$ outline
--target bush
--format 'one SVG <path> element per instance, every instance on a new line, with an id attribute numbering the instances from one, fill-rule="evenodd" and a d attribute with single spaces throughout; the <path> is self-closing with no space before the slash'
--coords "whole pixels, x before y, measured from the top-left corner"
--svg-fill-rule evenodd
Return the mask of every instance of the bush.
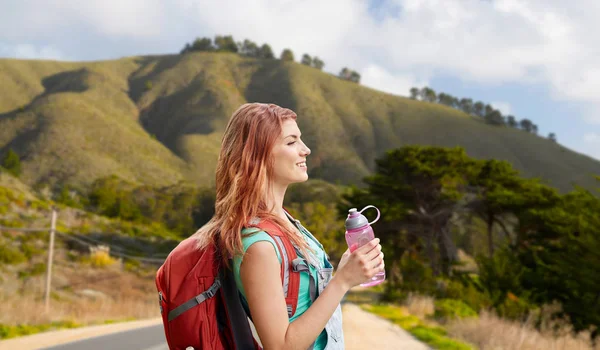
<path id="1" fill-rule="evenodd" d="M 435 309 L 434 318 L 444 320 L 457 319 L 461 319 L 471 317 L 477 317 L 478 315 L 476 311 L 460 300 L 452 299 L 440 299 L 435 301 Z"/>
<path id="2" fill-rule="evenodd" d="M 17 177 L 21 174 L 21 166 L 20 159 L 19 155 L 11 149 L 8 150 L 8 151 L 4 156 L 1 164 L 6 170 L 7 171 L 14 176 Z"/>
<path id="3" fill-rule="evenodd" d="M 27 257 L 18 249 L 7 244 L 0 244 L 0 263 L 9 264 L 18 264 L 26 261 Z"/>
<path id="4" fill-rule="evenodd" d="M 116 260 L 111 257 L 110 256 L 106 251 L 96 251 L 90 255 L 90 264 L 94 267 L 96 267 L 101 268 L 110 266 L 117 262 L 116 261 Z"/>
<path id="5" fill-rule="evenodd" d="M 508 293 L 507 298 L 499 305 L 495 308 L 499 316 L 505 318 L 514 320 L 526 318 L 530 313 L 538 308 L 538 306 L 531 303 L 526 298 L 522 297 L 518 297 L 512 293 Z"/>
<path id="6" fill-rule="evenodd" d="M 82 326 L 74 321 L 66 320 L 64 321 L 57 321 L 50 323 L 45 324 L 33 325 L 22 324 L 14 325 L 0 324 L 0 339 L 6 339 L 21 336 L 33 334 L 46 331 L 53 329 L 70 328 L 74 328 Z"/>
<path id="7" fill-rule="evenodd" d="M 441 299 L 454 299 L 462 301 L 472 309 L 477 312 L 491 307 L 493 303 L 489 295 L 485 291 L 481 291 L 472 284 L 467 281 L 462 282 L 456 279 L 448 282 L 446 289 L 435 296 Z M 469 279 L 476 279 L 476 277 L 465 277 Z"/>

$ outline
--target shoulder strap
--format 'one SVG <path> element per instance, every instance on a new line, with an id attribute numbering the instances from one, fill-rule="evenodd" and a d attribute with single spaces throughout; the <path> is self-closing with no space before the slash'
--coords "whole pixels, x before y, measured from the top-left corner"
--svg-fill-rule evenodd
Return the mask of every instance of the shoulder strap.
<path id="1" fill-rule="evenodd" d="M 297 269 L 293 269 L 292 262 L 298 257 L 295 249 L 288 237 L 274 224 L 265 220 L 263 220 L 256 225 L 263 230 L 273 238 L 276 244 L 282 258 L 281 270 L 282 286 L 287 307 L 288 317 L 291 318 L 295 313 L 298 301 L 300 278 L 300 273 Z"/>

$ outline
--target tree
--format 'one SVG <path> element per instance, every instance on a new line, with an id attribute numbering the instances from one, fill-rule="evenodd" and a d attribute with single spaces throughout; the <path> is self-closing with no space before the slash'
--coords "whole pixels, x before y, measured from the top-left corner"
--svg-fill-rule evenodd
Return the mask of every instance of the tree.
<path id="1" fill-rule="evenodd" d="M 212 43 L 212 39 L 205 37 L 201 38 L 196 38 L 192 44 L 187 44 L 181 52 L 183 54 L 190 52 L 197 51 L 213 51 L 215 48 Z"/>
<path id="2" fill-rule="evenodd" d="M 483 118 L 485 115 L 484 110 L 485 112 L 485 105 L 483 102 L 479 101 L 477 101 L 474 105 L 474 111 L 475 115 L 476 115 Z"/>
<path id="3" fill-rule="evenodd" d="M 259 50 L 258 57 L 264 59 L 273 59 L 274 57 L 274 55 L 270 45 L 269 45 L 265 43 L 265 44 L 262 45 Z"/>
<path id="4" fill-rule="evenodd" d="M 505 125 L 504 117 L 502 115 L 499 110 L 492 110 L 491 112 L 486 114 L 484 118 L 485 122 L 492 125 Z"/>
<path id="5" fill-rule="evenodd" d="M 486 104 L 484 107 L 484 112 L 483 116 L 485 119 L 485 116 L 490 114 L 494 112 L 495 109 L 489 104 Z"/>
<path id="6" fill-rule="evenodd" d="M 418 100 L 420 97 L 420 89 L 415 87 L 412 87 L 410 90 L 410 98 L 413 99 Z"/>
<path id="7" fill-rule="evenodd" d="M 237 51 L 241 54 L 239 55 L 250 57 L 258 58 L 259 56 L 259 48 L 257 44 L 247 39 L 245 39 L 243 43 L 238 45 L 239 50 Z"/>
<path id="8" fill-rule="evenodd" d="M 464 112 L 468 114 L 472 114 L 473 112 L 474 107 L 473 104 L 473 100 L 469 98 L 462 98 L 459 102 L 459 108 Z"/>
<path id="9" fill-rule="evenodd" d="M 538 131 L 538 126 L 535 124 L 532 125 L 532 129 L 531 131 L 532 133 L 537 135 Z"/>
<path id="10" fill-rule="evenodd" d="M 533 123 L 528 119 L 521 119 L 519 123 L 521 129 L 527 132 L 531 132 L 533 129 Z"/>
<path id="11" fill-rule="evenodd" d="M 489 256 L 493 258 L 494 252 L 494 245 L 493 228 L 494 224 L 500 224 L 508 241 L 511 242 L 511 238 L 506 226 L 501 219 L 501 215 L 509 211 L 508 203 L 512 203 L 519 194 L 522 184 L 521 180 L 518 176 L 518 173 L 509 162 L 492 159 L 478 162 L 477 170 L 474 174 L 474 177 L 469 180 L 474 197 L 466 207 L 480 217 L 487 225 L 488 246 Z"/>
<path id="12" fill-rule="evenodd" d="M 458 98 L 451 96 L 451 99 L 450 106 L 454 108 L 459 109 L 460 107 L 460 100 Z"/>
<path id="13" fill-rule="evenodd" d="M 436 92 L 432 89 L 428 87 L 423 87 L 421 90 L 421 98 L 423 101 L 432 102 L 436 102 L 437 98 Z"/>
<path id="14" fill-rule="evenodd" d="M 324 66 L 324 62 L 316 56 L 312 58 L 312 66 L 317 69 L 320 70 L 322 70 Z"/>
<path id="15" fill-rule="evenodd" d="M 600 199 L 590 192 L 581 188 L 577 188 L 573 191 L 563 196 L 553 206 L 542 209 L 537 208 L 528 210 L 529 220 L 519 225 L 526 225 L 529 234 L 526 241 L 519 246 L 518 255 L 520 260 L 527 268 L 527 273 L 522 276 L 522 285 L 532 292 L 533 300 L 539 304 L 549 303 L 555 300 L 561 302 L 563 315 L 568 315 L 576 331 L 584 330 L 591 325 L 600 326 L 600 281 L 597 277 L 600 273 L 600 237 L 598 233 L 600 229 Z M 595 335 L 599 335 L 596 328 Z"/>
<path id="16" fill-rule="evenodd" d="M 350 77 L 350 81 L 357 83 L 359 83 L 361 77 L 359 73 L 355 71 L 352 71 Z"/>
<path id="17" fill-rule="evenodd" d="M 350 78 L 351 70 L 346 67 L 343 67 L 338 75 L 338 77 L 345 80 L 349 80 Z"/>
<path id="18" fill-rule="evenodd" d="M 2 163 L 2 167 L 11 174 L 16 177 L 19 177 L 21 173 L 21 164 L 19 155 L 10 148 L 3 158 Z"/>
<path id="19" fill-rule="evenodd" d="M 215 42 L 216 50 L 220 52 L 230 52 L 237 53 L 238 51 L 238 47 L 233 38 L 231 35 L 225 36 L 218 36 L 220 35 L 216 36 L 214 42 Z"/>
<path id="20" fill-rule="evenodd" d="M 343 67 L 339 74 L 338 73 L 339 78 L 346 80 L 347 80 L 358 83 L 360 82 L 360 74 L 346 67 Z"/>
<path id="21" fill-rule="evenodd" d="M 550 134 L 549 132 L 548 138 L 550 141 L 551 139 L 551 141 L 556 143 L 557 141 L 556 134 L 552 132 Z"/>
<path id="22" fill-rule="evenodd" d="M 510 115 L 507 118 L 507 123 L 510 127 L 514 128 L 518 127 L 518 124 L 514 116 Z"/>
<path id="23" fill-rule="evenodd" d="M 437 97 L 439 103 L 448 106 L 453 107 L 454 105 L 455 98 L 452 96 L 448 94 L 444 93 L 440 93 Z"/>
<path id="24" fill-rule="evenodd" d="M 294 56 L 293 52 L 289 49 L 284 49 L 281 54 L 279 58 L 283 61 L 294 61 Z"/>
<path id="25" fill-rule="evenodd" d="M 392 260 L 399 259 L 406 249 L 420 251 L 423 244 L 425 254 L 435 274 L 448 274 L 452 263 L 457 259 L 457 252 L 450 235 L 449 223 L 459 201 L 463 196 L 469 173 L 474 170 L 474 161 L 470 159 L 462 148 L 444 148 L 420 146 L 409 146 L 387 152 L 382 158 L 376 160 L 376 173 L 364 179 L 369 188 L 362 190 L 355 190 L 344 197 L 353 207 L 376 203 L 382 214 L 375 230 L 390 247 L 387 254 Z"/>
<path id="26" fill-rule="evenodd" d="M 307 54 L 302 55 L 301 64 L 309 66 L 312 66 L 312 57 Z"/>

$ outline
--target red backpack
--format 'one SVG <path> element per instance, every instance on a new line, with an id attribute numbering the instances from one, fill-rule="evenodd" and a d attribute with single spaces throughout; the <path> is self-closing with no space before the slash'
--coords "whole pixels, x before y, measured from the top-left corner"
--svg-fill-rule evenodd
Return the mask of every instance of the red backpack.
<path id="1" fill-rule="evenodd" d="M 242 305 L 232 270 L 224 266 L 217 257 L 216 245 L 200 250 L 195 247 L 196 241 L 188 237 L 173 249 L 157 272 L 155 281 L 159 297 L 160 310 L 167 342 L 170 350 L 208 349 L 215 350 L 234 349 L 239 350 L 262 349 L 257 341 L 253 337 L 246 313 Z M 295 249 L 286 235 L 270 222 L 263 220 L 255 226 L 268 233 L 276 242 L 283 260 L 281 274 L 289 318 L 296 312 L 300 276 L 298 269 L 293 267 L 293 263 L 297 256 Z"/>

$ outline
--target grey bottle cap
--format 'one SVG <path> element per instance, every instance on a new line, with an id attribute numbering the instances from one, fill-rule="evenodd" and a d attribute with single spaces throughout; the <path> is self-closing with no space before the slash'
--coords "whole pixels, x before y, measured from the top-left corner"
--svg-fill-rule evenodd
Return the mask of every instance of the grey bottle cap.
<path id="1" fill-rule="evenodd" d="M 345 224 L 346 229 L 355 229 L 363 226 L 368 225 L 369 222 L 367 218 L 363 215 L 359 213 L 358 212 L 356 208 L 350 208 L 348 218 L 346 219 Z"/>

